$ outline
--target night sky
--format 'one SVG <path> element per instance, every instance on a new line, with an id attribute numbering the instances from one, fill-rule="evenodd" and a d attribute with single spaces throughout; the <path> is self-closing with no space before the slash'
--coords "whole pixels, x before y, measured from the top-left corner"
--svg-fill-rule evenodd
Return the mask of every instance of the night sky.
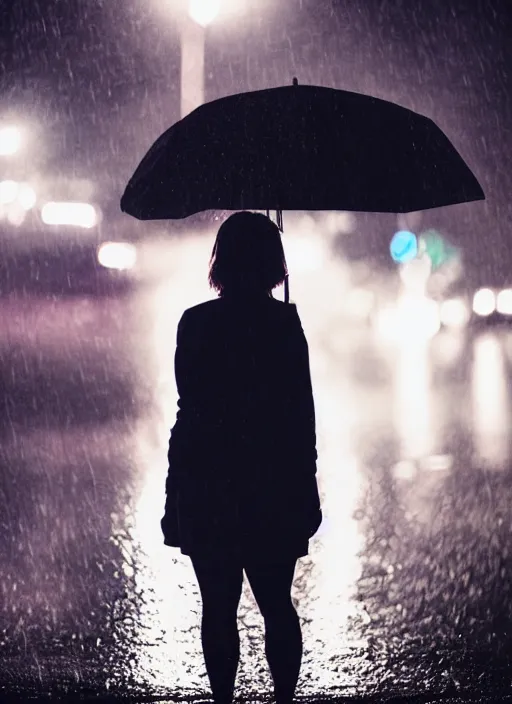
<path id="1" fill-rule="evenodd" d="M 441 226 L 463 249 L 473 283 L 512 282 L 512 205 L 512 113 L 511 86 L 512 54 L 512 7 L 509 0 L 370 0 L 366 2 L 325 0 L 247 0 L 237 15 L 219 19 L 208 31 L 206 54 L 206 101 L 235 92 L 282 85 L 297 75 L 300 81 L 373 94 L 429 115 L 445 131 L 475 173 L 487 195 L 486 202 L 453 207 L 424 215 L 424 226 Z M 169 0 L 43 0 L 3 0 L 0 4 L 1 119 L 6 118 L 29 120 L 35 134 L 29 168 L 66 175 L 94 176 L 112 212 L 117 212 L 120 194 L 127 179 L 152 141 L 179 117 L 179 37 L 175 16 L 176 3 Z M 361 246 L 385 254 L 386 240 L 381 231 L 391 226 L 389 218 L 370 216 L 361 219 Z"/>

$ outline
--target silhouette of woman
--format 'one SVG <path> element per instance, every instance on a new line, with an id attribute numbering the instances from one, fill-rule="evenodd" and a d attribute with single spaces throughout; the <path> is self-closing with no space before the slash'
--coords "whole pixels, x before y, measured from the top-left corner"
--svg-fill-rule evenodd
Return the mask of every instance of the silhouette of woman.
<path id="1" fill-rule="evenodd" d="M 302 634 L 290 593 L 297 559 L 308 554 L 308 541 L 320 527 L 322 516 L 316 479 L 316 449 L 315 416 L 307 343 L 296 307 L 273 298 L 271 290 L 284 281 L 287 270 L 279 228 L 263 214 L 242 212 L 231 215 L 219 229 L 210 261 L 209 284 L 220 296 L 185 310 L 178 325 L 175 370 L 179 398 L 177 415 L 169 443 L 165 514 L 161 522 L 165 545 L 177 547 L 191 559 L 202 597 L 202 648 L 215 704 L 231 703 L 239 658 L 237 611 L 241 594 L 244 569 L 265 624 L 265 651 L 273 680 L 276 704 L 292 702 L 302 659 Z"/>

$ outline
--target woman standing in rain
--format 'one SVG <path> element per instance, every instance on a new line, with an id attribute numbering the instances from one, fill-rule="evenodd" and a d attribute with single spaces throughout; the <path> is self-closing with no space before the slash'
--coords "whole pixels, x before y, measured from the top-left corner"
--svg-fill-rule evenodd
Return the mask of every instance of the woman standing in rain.
<path id="1" fill-rule="evenodd" d="M 307 343 L 295 304 L 286 304 L 272 297 L 272 290 L 284 281 L 287 271 L 280 230 L 266 215 L 243 211 L 230 216 L 219 229 L 210 261 L 209 284 L 220 296 L 186 310 L 178 324 L 175 369 L 179 408 L 169 444 L 165 515 L 161 523 L 166 545 L 177 547 L 191 559 L 202 597 L 202 648 L 215 704 L 231 703 L 239 658 L 237 615 L 244 569 L 265 624 L 265 651 L 273 681 L 277 704 L 292 702 L 302 659 L 302 638 L 299 619 L 291 599 L 291 588 L 297 559 L 308 554 L 308 542 L 320 526 L 322 518 L 316 478 L 316 449 L 315 416 Z"/>

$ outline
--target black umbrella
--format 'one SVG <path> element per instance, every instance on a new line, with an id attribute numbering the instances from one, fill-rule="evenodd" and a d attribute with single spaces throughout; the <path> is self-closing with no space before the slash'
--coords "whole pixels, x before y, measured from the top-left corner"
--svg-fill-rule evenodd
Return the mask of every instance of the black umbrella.
<path id="1" fill-rule="evenodd" d="M 121 201 L 122 211 L 142 220 L 183 218 L 205 210 L 340 210 L 401 213 L 484 199 L 484 194 L 475 177 L 448 139 L 432 120 L 393 103 L 362 94 L 321 87 L 293 85 L 229 96 L 204 104 L 162 134 L 148 151 L 129 182 Z"/>
<path id="2" fill-rule="evenodd" d="M 484 199 L 484 194 L 477 180 L 449 140 L 432 120 L 393 103 L 362 94 L 322 87 L 298 85 L 295 78 L 294 85 L 232 95 L 202 105 L 162 134 L 149 150 L 131 178 L 121 199 L 121 210 L 141 220 L 180 219 L 207 210 L 339 210 L 401 213 Z"/>

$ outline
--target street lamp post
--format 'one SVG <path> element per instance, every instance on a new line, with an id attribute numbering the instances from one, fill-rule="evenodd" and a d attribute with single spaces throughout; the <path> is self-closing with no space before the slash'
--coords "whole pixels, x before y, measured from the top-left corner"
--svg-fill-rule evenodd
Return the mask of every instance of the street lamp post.
<path id="1" fill-rule="evenodd" d="M 204 61 L 206 28 L 216 17 L 220 9 L 220 0 L 190 0 L 188 14 L 182 22 L 181 35 L 181 117 L 183 118 L 204 102 Z"/>

